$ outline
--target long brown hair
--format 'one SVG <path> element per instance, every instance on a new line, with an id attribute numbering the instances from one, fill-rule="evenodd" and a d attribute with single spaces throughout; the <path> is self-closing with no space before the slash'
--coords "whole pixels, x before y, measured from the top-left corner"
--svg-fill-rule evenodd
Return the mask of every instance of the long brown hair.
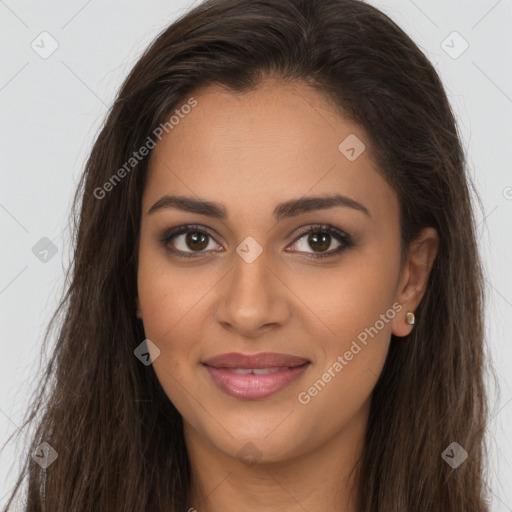
<path id="1" fill-rule="evenodd" d="M 411 39 L 383 13 L 359 0 L 208 0 L 188 12 L 159 35 L 136 64 L 122 86 L 93 147 L 74 200 L 74 260 L 68 272 L 69 284 L 45 336 L 45 345 L 56 319 L 62 318 L 53 352 L 22 428 L 38 419 L 26 460 L 8 507 L 27 476 L 27 512 L 43 511 L 43 497 L 47 511 L 187 511 L 190 471 L 180 415 L 163 391 L 151 366 L 144 366 L 134 355 L 134 349 L 145 339 L 143 327 L 135 314 L 137 259 L 141 201 L 149 158 L 142 159 L 132 168 L 125 167 L 131 156 L 198 88 L 218 83 L 235 92 L 251 91 L 265 77 L 310 85 L 332 100 L 341 115 L 360 124 L 367 133 L 377 165 L 399 197 L 403 255 L 423 227 L 434 226 L 441 240 L 424 298 L 416 311 L 417 326 L 406 340 L 392 337 L 387 361 L 374 390 L 361 468 L 363 487 L 359 508 L 360 512 L 419 511 L 482 512 L 487 510 L 484 478 L 487 401 L 484 383 L 483 274 L 476 243 L 475 216 L 470 196 L 471 184 L 454 117 L 437 72 Z M 30 455 L 45 441 L 59 454 L 57 460 L 43 471 Z M 470 454 L 460 466 L 454 469 L 440 455 L 454 441 Z M 123 165 L 122 180 L 104 186 Z"/>

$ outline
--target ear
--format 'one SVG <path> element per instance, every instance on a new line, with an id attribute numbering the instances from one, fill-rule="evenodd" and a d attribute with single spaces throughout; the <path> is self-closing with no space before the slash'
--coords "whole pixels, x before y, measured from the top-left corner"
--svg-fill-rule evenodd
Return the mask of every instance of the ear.
<path id="1" fill-rule="evenodd" d="M 140 305 L 140 302 L 138 296 L 135 298 L 136 306 L 136 317 L 142 319 L 142 313 Z"/>
<path id="2" fill-rule="evenodd" d="M 431 269 L 438 252 L 439 242 L 439 238 L 436 230 L 432 227 L 428 227 L 423 229 L 418 237 L 410 243 L 408 256 L 400 275 L 395 300 L 403 306 L 403 310 L 399 314 L 395 316 L 392 322 L 392 333 L 396 336 L 402 337 L 409 335 L 414 326 L 408 324 L 406 320 L 406 313 L 409 311 L 414 312 L 423 298 L 427 285 L 429 273 Z"/>

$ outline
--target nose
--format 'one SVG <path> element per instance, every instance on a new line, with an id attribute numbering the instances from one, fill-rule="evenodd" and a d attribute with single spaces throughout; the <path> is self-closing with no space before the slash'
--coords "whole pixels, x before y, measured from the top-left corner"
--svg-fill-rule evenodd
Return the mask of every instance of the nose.
<path id="1" fill-rule="evenodd" d="M 257 338 L 268 331 L 282 326 L 288 321 L 290 314 L 290 306 L 287 294 L 289 290 L 273 269 L 269 268 L 269 262 L 264 250 L 255 260 L 249 263 L 237 254 L 234 257 L 233 267 L 221 287 L 219 302 L 216 311 L 216 320 L 226 329 L 237 332 L 241 336 L 253 339 Z"/>

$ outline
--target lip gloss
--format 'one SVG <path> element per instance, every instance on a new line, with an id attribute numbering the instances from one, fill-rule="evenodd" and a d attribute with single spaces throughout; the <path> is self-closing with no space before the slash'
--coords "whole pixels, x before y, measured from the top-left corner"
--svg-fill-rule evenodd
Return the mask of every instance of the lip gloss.
<path id="1" fill-rule="evenodd" d="M 218 387 L 227 394 L 234 397 L 242 399 L 260 399 L 274 394 L 283 389 L 301 376 L 311 363 L 307 362 L 301 365 L 292 367 L 274 367 L 257 369 L 237 368 L 220 368 L 204 365 Z"/>

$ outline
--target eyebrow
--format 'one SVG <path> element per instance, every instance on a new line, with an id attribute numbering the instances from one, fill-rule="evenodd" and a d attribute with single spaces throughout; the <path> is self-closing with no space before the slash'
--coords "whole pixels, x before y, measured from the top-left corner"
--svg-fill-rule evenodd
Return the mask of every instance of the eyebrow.
<path id="1" fill-rule="evenodd" d="M 278 204 L 274 210 L 274 216 L 277 221 L 296 216 L 308 212 L 327 209 L 335 207 L 345 207 L 354 209 L 363 213 L 367 216 L 372 218 L 367 208 L 358 202 L 348 197 L 338 194 L 328 196 L 317 196 L 294 199 Z M 225 220 L 228 218 L 228 211 L 224 205 L 220 203 L 204 200 L 186 196 L 170 195 L 165 195 L 154 204 L 147 212 L 149 216 L 159 210 L 170 208 L 207 216 L 218 219 Z"/>

